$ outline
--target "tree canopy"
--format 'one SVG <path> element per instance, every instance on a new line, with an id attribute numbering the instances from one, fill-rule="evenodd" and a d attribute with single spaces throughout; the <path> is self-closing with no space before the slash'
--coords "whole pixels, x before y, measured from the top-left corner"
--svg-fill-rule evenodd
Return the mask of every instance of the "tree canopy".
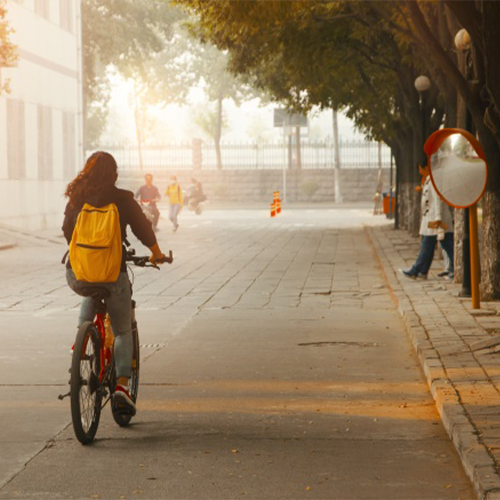
<path id="1" fill-rule="evenodd" d="M 277 100 L 283 100 L 294 108 L 307 109 L 314 105 L 343 109 L 369 137 L 384 140 L 392 149 L 396 159 L 399 184 L 398 214 L 411 214 L 414 229 L 418 220 L 418 208 L 411 184 L 417 182 L 416 166 L 422 157 L 424 136 L 444 124 L 465 127 L 464 115 L 459 116 L 459 105 L 462 101 L 471 114 L 473 122 L 489 160 L 491 176 L 483 203 L 484 210 L 483 229 L 487 237 L 483 260 L 483 288 L 490 297 L 500 297 L 500 261 L 497 254 L 500 247 L 500 228 L 496 227 L 493 216 L 500 208 L 500 69 L 497 63 L 500 53 L 500 35 L 496 26 L 500 13 L 500 2 L 480 2 L 457 0 L 438 2 L 388 0 L 361 1 L 255 0 L 251 2 L 236 2 L 228 0 L 175 0 L 179 4 L 198 15 L 200 35 L 231 55 L 230 66 L 235 73 L 250 75 Z M 454 47 L 454 35 L 463 27 L 468 30 L 473 44 L 465 55 Z M 420 97 L 414 86 L 415 78 L 421 74 L 428 75 L 432 88 Z"/>
<path id="2" fill-rule="evenodd" d="M 162 64 L 152 64 L 153 60 L 157 63 L 163 51 L 162 65 L 175 59 L 166 59 L 164 52 L 167 44 L 174 37 L 176 24 L 185 16 L 179 10 L 172 8 L 168 0 L 82 0 L 82 22 L 84 93 L 85 138 L 88 145 L 95 144 L 103 129 L 107 115 L 107 105 L 112 91 L 107 71 L 111 64 L 121 74 L 126 77 L 135 77 L 148 100 L 158 100 L 160 94 L 164 94 L 164 85 L 174 79 L 163 79 L 161 88 L 159 83 L 164 75 L 157 73 Z M 177 74 L 172 70 L 171 75 Z"/>

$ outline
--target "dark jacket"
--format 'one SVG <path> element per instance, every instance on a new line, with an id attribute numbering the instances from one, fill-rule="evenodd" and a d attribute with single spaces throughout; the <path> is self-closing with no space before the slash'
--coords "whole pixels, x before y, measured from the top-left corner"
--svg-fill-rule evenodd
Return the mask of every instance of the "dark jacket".
<path id="1" fill-rule="evenodd" d="M 84 202 L 98 208 L 103 207 L 111 203 L 116 205 L 119 213 L 122 236 L 122 241 L 125 241 L 127 234 L 127 226 L 130 226 L 133 233 L 143 244 L 149 248 L 153 246 L 156 242 L 156 237 L 152 228 L 151 222 L 147 219 L 139 205 L 135 200 L 132 192 L 113 187 L 110 191 L 104 194 L 89 196 Z M 77 207 L 73 207 L 68 203 L 65 210 L 62 229 L 67 242 L 70 243 L 77 218 L 83 205 Z M 126 272 L 125 255 L 125 247 L 124 245 L 122 260 L 122 265 L 121 270 Z"/>

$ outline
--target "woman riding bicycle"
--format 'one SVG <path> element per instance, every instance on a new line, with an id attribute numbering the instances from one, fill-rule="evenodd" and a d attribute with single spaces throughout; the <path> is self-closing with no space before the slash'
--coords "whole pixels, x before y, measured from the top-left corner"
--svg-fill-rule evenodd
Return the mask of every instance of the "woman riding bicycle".
<path id="1" fill-rule="evenodd" d="M 158 245 L 152 226 L 135 200 L 132 192 L 120 189 L 115 186 L 118 175 L 116 160 L 107 152 L 96 152 L 89 157 L 84 168 L 73 181 L 68 184 L 65 195 L 69 200 L 64 213 L 63 231 L 68 244 L 71 242 L 79 214 L 85 203 L 97 209 L 114 204 L 118 212 L 121 235 L 121 242 L 126 241 L 126 230 L 129 225 L 134 235 L 153 252 L 149 260 L 154 263 L 165 258 Z M 122 242 L 121 264 L 118 278 L 115 282 L 98 283 L 99 287 L 107 289 L 110 294 L 105 300 L 115 338 L 114 347 L 114 355 L 116 368 L 117 386 L 114 395 L 114 404 L 130 414 L 135 414 L 136 408 L 129 392 L 129 380 L 131 375 L 133 350 L 132 339 L 132 321 L 131 288 L 125 261 L 126 251 Z M 92 297 L 83 297 L 78 322 L 79 327 L 87 321 L 93 321 L 96 313 L 96 304 Z M 68 259 L 66 275 L 68 284 L 76 293 L 80 293 L 82 283 L 77 278 Z M 102 261 L 102 267 L 107 264 Z"/>

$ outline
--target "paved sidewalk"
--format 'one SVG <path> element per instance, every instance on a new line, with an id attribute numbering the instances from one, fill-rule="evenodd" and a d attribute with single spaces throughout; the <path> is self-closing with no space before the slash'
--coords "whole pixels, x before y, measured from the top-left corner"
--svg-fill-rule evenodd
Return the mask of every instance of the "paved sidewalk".
<path id="1" fill-rule="evenodd" d="M 413 238 L 403 231 L 394 230 L 391 225 L 367 229 L 391 289 L 393 299 L 406 323 L 407 329 L 423 368 L 443 422 L 460 455 L 465 469 L 481 496 L 488 499 L 500 499 L 500 478 L 499 471 L 500 449 L 500 350 L 492 345 L 500 332 L 500 303 L 482 303 L 482 310 L 473 311 L 469 300 L 457 298 L 460 286 L 439 279 L 436 274 L 442 270 L 442 261 L 434 262 L 428 281 L 413 280 L 403 277 L 397 270 L 410 267 L 416 257 L 420 244 L 419 239 Z"/>

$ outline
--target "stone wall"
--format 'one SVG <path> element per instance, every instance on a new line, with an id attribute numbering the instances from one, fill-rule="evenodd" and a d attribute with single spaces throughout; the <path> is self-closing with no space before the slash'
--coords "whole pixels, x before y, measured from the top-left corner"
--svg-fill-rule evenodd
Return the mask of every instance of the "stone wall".
<path id="1" fill-rule="evenodd" d="M 245 170 L 203 171 L 177 171 L 178 180 L 183 188 L 187 187 L 192 176 L 202 182 L 207 197 L 213 200 L 236 201 L 267 201 L 271 199 L 273 191 L 280 190 L 283 194 L 283 171 L 279 169 L 259 170 Z M 334 171 L 330 169 L 310 169 L 306 170 L 286 170 L 286 192 L 288 201 L 293 202 L 330 202 L 335 200 L 335 182 Z M 378 170 L 373 168 L 340 170 L 339 177 L 340 191 L 343 202 L 371 202 L 376 194 Z M 126 172 L 120 174 L 119 183 L 124 188 L 135 190 L 143 181 L 143 174 Z M 155 173 L 154 183 L 163 191 L 169 182 L 170 172 Z M 389 186 L 389 169 L 384 169 L 383 174 L 384 182 L 383 189 L 387 190 Z"/>

